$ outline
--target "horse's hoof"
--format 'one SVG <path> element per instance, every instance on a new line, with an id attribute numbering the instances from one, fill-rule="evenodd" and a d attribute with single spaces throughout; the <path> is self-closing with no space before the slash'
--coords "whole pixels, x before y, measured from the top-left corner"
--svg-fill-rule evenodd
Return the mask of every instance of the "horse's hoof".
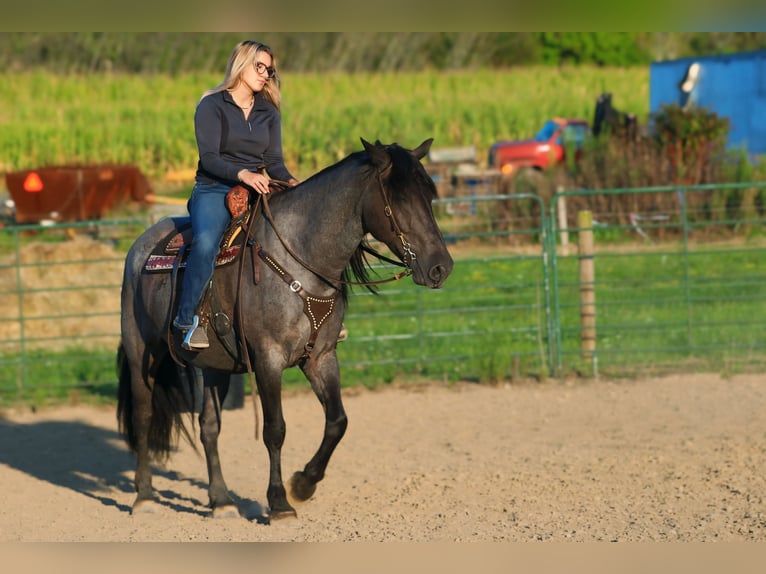
<path id="1" fill-rule="evenodd" d="M 131 511 L 131 515 L 142 514 L 155 514 L 159 512 L 160 508 L 159 504 L 155 501 L 150 499 L 144 499 L 140 500 L 136 500 L 133 505 Z"/>
<path id="2" fill-rule="evenodd" d="M 236 505 L 229 504 L 219 507 L 215 507 L 212 512 L 212 517 L 216 519 L 226 519 L 239 518 L 240 514 L 238 509 Z"/>
<path id="3" fill-rule="evenodd" d="M 276 511 L 270 512 L 269 517 L 270 522 L 274 522 L 277 521 L 281 522 L 292 523 L 298 520 L 298 516 L 296 511 L 291 509 L 291 510 Z"/>
<path id="4" fill-rule="evenodd" d="M 312 497 L 316 489 L 316 483 L 309 480 L 303 472 L 299 471 L 293 474 L 288 485 L 288 491 L 291 497 L 297 502 L 303 502 Z"/>

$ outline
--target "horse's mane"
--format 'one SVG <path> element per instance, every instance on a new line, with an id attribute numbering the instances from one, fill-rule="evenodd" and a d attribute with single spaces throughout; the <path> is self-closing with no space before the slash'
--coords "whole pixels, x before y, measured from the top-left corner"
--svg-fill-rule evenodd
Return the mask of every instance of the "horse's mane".
<path id="1" fill-rule="evenodd" d="M 420 163 L 409 151 L 396 144 L 387 147 L 392 159 L 393 166 L 390 178 L 391 198 L 394 202 L 398 198 L 411 193 L 413 182 L 417 183 L 418 190 L 424 190 L 427 195 L 426 199 L 429 203 L 438 196 L 437 190 L 434 182 Z"/>
<path id="2" fill-rule="evenodd" d="M 343 299 L 347 302 L 351 286 L 347 285 L 348 281 L 365 284 L 364 287 L 373 294 L 379 294 L 376 286 L 367 284 L 371 281 L 372 264 L 367 257 L 367 253 L 364 247 L 367 242 L 366 238 L 359 243 L 351 257 L 348 264 L 341 274 L 341 292 Z M 354 169 L 361 170 L 365 178 L 374 177 L 375 171 L 365 151 L 357 151 L 351 153 L 341 160 L 322 169 L 305 180 L 301 185 L 310 185 L 317 190 L 322 190 L 326 188 L 325 179 L 334 180 L 336 171 L 344 169 Z M 369 167 L 368 174 L 365 170 L 365 167 Z"/>
<path id="3" fill-rule="evenodd" d="M 410 186 L 405 184 L 413 180 L 420 180 L 419 189 L 427 189 L 429 193 L 428 202 L 437 197 L 437 192 L 434 182 L 426 173 L 424 169 L 415 169 L 421 165 L 409 151 L 395 143 L 385 146 L 392 159 L 391 172 L 389 176 L 391 197 L 392 201 L 405 194 Z M 342 275 L 344 281 L 353 279 L 359 282 L 366 283 L 370 282 L 370 272 L 374 269 L 365 255 L 371 252 L 367 245 L 367 240 L 363 239 L 357 247 Z M 356 161 L 369 167 L 368 173 L 364 177 L 372 178 L 377 177 L 376 170 L 369 160 L 366 152 L 360 151 L 351 154 L 337 164 L 327 169 L 340 165 L 348 161 Z M 364 285 L 371 293 L 378 294 L 377 286 L 371 285 Z M 344 284 L 343 295 L 347 296 L 346 284 Z"/>
<path id="4" fill-rule="evenodd" d="M 420 182 L 419 188 L 429 190 L 429 201 L 436 196 L 436 186 L 423 169 L 416 169 L 420 164 L 408 150 L 394 143 L 384 146 L 392 159 L 391 172 L 388 177 L 390 182 L 391 200 L 395 201 L 399 197 L 407 193 L 413 179 Z M 366 254 L 376 252 L 368 247 L 368 241 L 365 237 L 356 248 L 341 276 L 342 284 L 341 290 L 343 298 L 347 301 L 350 285 L 346 282 L 362 283 L 367 290 L 374 294 L 378 294 L 377 286 L 369 285 L 374 269 Z M 365 180 L 377 178 L 377 172 L 366 151 L 362 150 L 351 153 L 339 161 L 322 169 L 303 182 L 321 189 L 326 188 L 325 179 L 334 180 L 336 171 L 344 169 L 357 169 Z"/>
<path id="5" fill-rule="evenodd" d="M 360 283 L 364 283 L 364 286 L 371 294 L 378 295 L 378 290 L 377 286 L 368 284 L 371 279 L 372 265 L 367 258 L 367 253 L 364 248 L 367 243 L 367 239 L 363 238 L 352 255 L 347 266 L 342 273 L 341 278 L 344 283 L 342 285 L 342 296 L 347 303 L 350 287 L 346 281 L 354 281 Z M 360 151 L 352 153 L 332 167 L 339 166 L 346 163 L 356 163 L 361 167 L 367 165 L 371 168 L 373 167 L 368 161 L 366 152 Z M 375 173 L 374 169 L 370 169 L 364 176 L 371 179 Z"/>
<path id="6" fill-rule="evenodd" d="M 342 296 L 347 303 L 350 286 L 345 282 L 350 281 L 365 283 L 364 287 L 371 293 L 377 295 L 378 291 L 377 286 L 369 284 L 372 267 L 371 263 L 367 260 L 366 253 L 363 247 L 367 239 L 363 239 L 355 250 L 347 266 L 342 273 L 341 278 L 344 282 L 342 285 Z"/>

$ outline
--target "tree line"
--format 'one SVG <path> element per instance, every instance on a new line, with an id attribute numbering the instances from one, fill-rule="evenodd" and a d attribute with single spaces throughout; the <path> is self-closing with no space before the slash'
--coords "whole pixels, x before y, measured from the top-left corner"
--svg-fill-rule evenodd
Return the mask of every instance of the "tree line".
<path id="1" fill-rule="evenodd" d="M 148 73 L 171 74 L 221 72 L 233 46 L 242 39 L 255 39 L 268 44 L 276 51 L 281 70 L 300 72 L 340 72 L 446 70 L 542 65 L 644 66 L 658 60 L 766 49 L 766 32 L 365 32 L 314 32 L 310 33 L 256 32 L 249 33 L 115 32 L 0 32 L 0 66 L 7 72 L 41 69 L 56 73 Z"/>

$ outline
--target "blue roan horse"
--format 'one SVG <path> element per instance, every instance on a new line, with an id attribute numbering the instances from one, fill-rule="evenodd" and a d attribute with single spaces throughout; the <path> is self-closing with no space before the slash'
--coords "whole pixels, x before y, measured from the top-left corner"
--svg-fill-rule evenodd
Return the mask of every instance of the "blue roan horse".
<path id="1" fill-rule="evenodd" d="M 118 352 L 119 386 L 118 422 L 121 432 L 137 459 L 133 512 L 151 510 L 155 505 L 149 456 L 167 458 L 180 433 L 192 442 L 182 420 L 189 410 L 188 391 L 182 382 L 193 367 L 201 370 L 204 381 L 199 426 L 209 474 L 209 501 L 215 515 L 239 512 L 223 479 L 217 444 L 221 419 L 221 404 L 227 392 L 230 373 L 244 373 L 251 363 L 263 412 L 263 439 L 271 461 L 267 497 L 271 519 L 295 515 L 283 483 L 280 457 L 286 431 L 281 402 L 281 380 L 284 369 L 300 366 L 325 411 L 325 432 L 315 456 L 288 481 L 293 500 L 305 500 L 311 497 L 347 427 L 347 418 L 343 407 L 336 346 L 345 308 L 345 286 L 353 276 L 362 284 L 367 278 L 362 250 L 368 233 L 386 245 L 410 271 L 415 284 L 439 289 L 452 271 L 453 263 L 433 215 L 431 204 L 437 189 L 420 162 L 431 146 L 431 138 L 412 151 L 397 145 L 370 144 L 362 139 L 364 150 L 353 153 L 290 190 L 270 196 L 267 212 L 246 229 L 237 261 L 217 268 L 203 310 L 211 347 L 194 353 L 183 350 L 169 328 L 183 272 L 155 272 L 148 263 L 157 249 L 188 222 L 188 218 L 165 219 L 144 231 L 127 254 L 122 290 L 121 343 Z"/>

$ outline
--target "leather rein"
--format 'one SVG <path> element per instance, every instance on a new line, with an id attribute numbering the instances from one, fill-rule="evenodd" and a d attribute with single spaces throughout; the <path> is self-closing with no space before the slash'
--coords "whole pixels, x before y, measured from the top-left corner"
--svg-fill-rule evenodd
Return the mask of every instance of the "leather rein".
<path id="1" fill-rule="evenodd" d="M 383 261 L 406 268 L 390 277 L 381 280 L 361 282 L 330 278 L 306 262 L 294 252 L 281 235 L 277 227 L 268 202 L 267 194 L 259 195 L 255 208 L 257 211 L 257 204 L 263 198 L 263 210 L 266 218 L 269 222 L 281 244 L 294 260 L 307 270 L 337 289 L 336 283 L 354 286 L 373 286 L 399 280 L 404 277 L 411 275 L 413 262 L 418 258 L 397 222 L 383 184 L 381 172 L 377 172 L 378 185 L 384 204 L 384 212 L 391 225 L 391 231 L 395 234 L 402 244 L 403 252 L 403 261 L 399 262 L 385 256 L 369 246 L 360 245 L 364 251 Z M 280 191 L 287 189 L 290 185 L 277 180 L 272 180 L 269 185 Z"/>
<path id="2" fill-rule="evenodd" d="M 386 262 L 405 267 L 404 270 L 388 278 L 370 282 L 359 282 L 330 278 L 308 264 L 294 252 L 281 235 L 276 225 L 268 203 L 267 194 L 259 195 L 253 208 L 253 213 L 246 228 L 245 242 L 263 255 L 252 234 L 259 204 L 262 200 L 264 214 L 282 245 L 295 261 L 339 291 L 336 283 L 361 286 L 370 286 L 398 280 L 412 273 L 411 265 L 418 258 L 396 220 L 383 184 L 381 172 L 377 172 L 377 178 L 384 205 L 384 211 L 390 222 L 392 231 L 401 241 L 404 252 L 404 262 L 398 262 L 383 255 L 368 246 L 362 245 L 363 250 Z M 260 420 L 258 410 L 257 388 L 247 343 L 241 345 L 248 374 L 255 417 L 255 440 L 259 439 Z M 290 289 L 302 297 L 305 305 L 310 297 L 303 292 L 300 282 L 294 281 L 273 262 L 267 259 L 267 263 L 290 285 Z M 318 326 L 313 316 L 308 316 L 312 323 L 312 334 L 305 348 L 305 357 L 313 363 L 312 351 L 318 331 Z M 238 311 L 239 336 L 242 342 L 246 341 L 242 311 L 242 305 L 237 305 Z M 285 181 L 273 180 L 268 185 L 278 191 L 283 191 L 291 187 Z M 240 257 L 239 283 L 236 293 L 241 293 L 241 286 L 244 257 Z M 333 303 L 325 310 L 328 314 L 332 312 Z M 254 274 L 257 268 L 254 261 Z"/>

